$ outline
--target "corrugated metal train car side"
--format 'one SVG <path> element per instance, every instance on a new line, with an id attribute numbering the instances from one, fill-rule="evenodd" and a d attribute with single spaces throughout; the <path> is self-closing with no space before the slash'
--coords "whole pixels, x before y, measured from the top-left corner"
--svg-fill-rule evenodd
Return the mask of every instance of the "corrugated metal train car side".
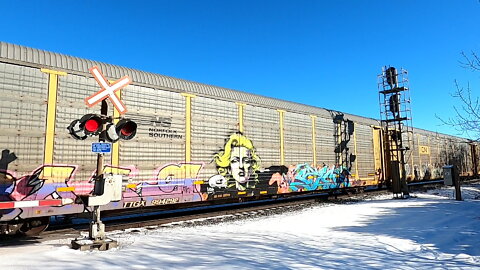
<path id="1" fill-rule="evenodd" d="M 104 173 L 123 174 L 125 180 L 122 200 L 101 207 L 105 210 L 154 206 L 186 202 L 196 202 L 225 198 L 269 196 L 303 192 L 322 192 L 340 188 L 374 186 L 381 184 L 385 178 L 382 133 L 377 120 L 217 87 L 119 67 L 0 42 L 0 92 L 5 100 L 0 121 L 0 147 L 3 151 L 0 166 L 0 214 L 0 222 L 82 212 L 85 208 L 75 200 L 80 195 L 90 194 L 93 189 L 93 179 L 96 168 L 96 155 L 91 152 L 91 143 L 99 140 L 97 136 L 81 141 L 73 139 L 66 130 L 71 121 L 89 113 L 100 114 L 100 105 L 87 109 L 83 100 L 100 89 L 87 70 L 96 64 L 108 79 L 115 80 L 124 75 L 130 76 L 134 82 L 121 91 L 121 98 L 129 110 L 124 117 L 134 120 L 139 126 L 135 139 L 115 143 L 110 154 L 105 155 Z M 407 162 L 407 172 L 412 180 L 441 177 L 440 166 L 449 162 L 443 157 L 453 155 L 462 165 L 462 173 L 467 174 L 473 163 L 468 144 L 457 138 L 418 130 L 413 139 L 416 143 Z M 110 105 L 109 114 L 117 118 L 121 115 Z"/>
<path id="2" fill-rule="evenodd" d="M 466 177 L 472 177 L 477 175 L 478 169 L 474 169 L 474 163 L 478 161 L 478 155 L 475 151 L 477 144 L 462 138 L 455 137 L 419 129 L 415 129 L 413 136 L 413 149 L 408 154 L 406 162 L 406 169 L 409 181 L 437 179 L 443 178 L 443 168 L 446 164 L 455 165 L 459 170 L 460 175 Z"/>
<path id="3" fill-rule="evenodd" d="M 340 143 L 332 132 L 336 127 L 332 120 L 332 115 L 323 109 L 314 108 L 316 114 L 308 113 L 311 108 L 221 88 L 205 87 L 225 95 L 222 97 L 169 89 L 176 84 L 169 82 L 167 86 L 148 85 L 146 81 L 134 83 L 123 90 L 121 96 L 129 110 L 125 117 L 133 119 L 138 123 L 139 129 L 136 138 L 130 141 L 121 141 L 114 146 L 111 154 L 106 156 L 106 172 L 122 173 L 129 179 L 122 202 L 104 208 L 111 209 L 134 206 L 150 206 L 159 201 L 171 203 L 230 197 L 310 191 L 366 184 L 360 181 L 374 175 L 371 134 L 370 127 L 360 122 L 355 123 L 354 137 L 345 142 L 352 150 L 350 154 L 358 157 L 346 168 L 341 168 L 341 158 L 335 155 L 335 144 Z M 72 120 L 89 113 L 99 113 L 99 108 L 88 109 L 83 102 L 84 98 L 98 91 L 98 85 L 84 69 L 89 66 L 85 61 L 61 56 L 54 62 L 56 54 L 38 53 L 44 57 L 35 58 L 45 65 L 8 59 L 1 63 L 2 73 L 1 89 L 9 100 L 4 109 L 2 126 L 7 131 L 0 137 L 5 154 L 15 155 L 15 159 L 4 162 L 3 170 L 14 177 L 3 182 L 5 201 L 27 201 L 72 198 L 91 193 L 93 186 L 92 182 L 96 167 L 96 155 L 91 153 L 91 143 L 98 139 L 93 136 L 83 141 L 74 140 L 67 132 L 66 128 Z M 232 183 L 234 176 L 225 174 L 215 158 L 225 153 L 226 142 L 235 136 L 251 145 L 251 150 L 255 151 L 254 159 L 255 172 L 241 172 L 254 175 L 253 183 L 249 187 Z M 16 209 L 2 215 L 2 220 L 83 212 L 83 206 L 74 204 L 61 207 L 41 207 L 34 210 Z M 120 75 L 119 68 L 103 65 L 107 74 Z M 57 69 L 48 63 L 65 64 L 73 70 Z M 215 177 L 229 183 L 221 183 L 217 185 L 210 180 Z M 229 100 L 225 97 L 242 98 L 251 100 Z M 120 116 L 112 107 L 110 114 Z M 183 87 L 194 89 L 184 82 Z M 152 80 L 163 83 L 169 80 Z"/>

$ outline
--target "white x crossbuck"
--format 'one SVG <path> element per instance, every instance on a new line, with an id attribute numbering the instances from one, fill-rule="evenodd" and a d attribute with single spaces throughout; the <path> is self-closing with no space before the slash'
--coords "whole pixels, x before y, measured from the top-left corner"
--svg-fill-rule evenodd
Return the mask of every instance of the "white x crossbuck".
<path id="1" fill-rule="evenodd" d="M 125 105 L 116 94 L 117 91 L 131 83 L 131 79 L 127 75 L 114 82 L 110 84 L 103 75 L 97 66 L 95 66 L 89 69 L 90 72 L 94 77 L 102 89 L 93 95 L 85 99 L 85 102 L 88 107 L 92 107 L 106 98 L 108 97 L 120 114 L 123 114 L 127 112 L 126 106 Z"/>

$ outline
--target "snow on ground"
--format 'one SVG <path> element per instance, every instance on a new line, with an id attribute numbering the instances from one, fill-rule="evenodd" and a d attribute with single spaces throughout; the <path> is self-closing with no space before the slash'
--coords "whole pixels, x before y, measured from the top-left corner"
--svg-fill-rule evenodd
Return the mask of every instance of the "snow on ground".
<path id="1" fill-rule="evenodd" d="M 450 188 L 433 190 L 426 193 L 417 193 L 414 198 L 394 201 L 390 195 L 358 203 L 320 205 L 294 213 L 235 221 L 206 226 L 165 228 L 126 233 L 116 232 L 108 235 L 120 243 L 119 248 L 114 250 L 81 252 L 69 248 L 70 239 L 30 245 L 0 248 L 0 269 L 158 269 L 480 269 L 480 185 L 462 186 L 463 201 L 454 201 L 454 190 Z"/>

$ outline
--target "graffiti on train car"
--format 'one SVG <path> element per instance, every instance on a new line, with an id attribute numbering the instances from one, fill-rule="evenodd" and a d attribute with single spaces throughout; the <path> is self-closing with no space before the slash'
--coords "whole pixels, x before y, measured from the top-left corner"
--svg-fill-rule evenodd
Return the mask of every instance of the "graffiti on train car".
<path id="1" fill-rule="evenodd" d="M 14 152 L 12 152 L 8 149 L 3 149 L 2 152 L 0 159 L 0 171 L 8 171 L 8 168 L 9 164 L 18 159 Z"/>
<path id="2" fill-rule="evenodd" d="M 10 195 L 10 197 L 17 201 L 26 200 L 57 199 L 62 197 L 61 192 L 67 189 L 68 185 L 67 183 L 72 179 L 77 168 L 75 165 L 61 165 L 44 165 L 34 170 L 31 174 L 20 177 L 15 183 L 15 187 Z"/>
<path id="3" fill-rule="evenodd" d="M 27 206 L 40 206 L 48 204 L 51 206 L 61 206 L 73 203 L 74 195 L 70 194 L 71 189 L 68 186 L 68 181 L 72 178 L 77 167 L 73 165 L 43 165 L 36 169 L 31 173 L 17 178 L 14 173 L 7 171 L 0 171 L 0 178 L 9 179 L 8 183 L 2 180 L 0 191 L 0 201 L 5 202 L 12 202 L 13 208 L 3 210 L 0 216 L 7 214 L 14 217 L 21 217 L 23 210 L 19 207 L 14 206 L 17 204 Z M 28 201 L 29 203 L 24 203 Z"/>
<path id="4" fill-rule="evenodd" d="M 239 132 L 231 135 L 226 142 L 222 150 L 215 154 L 213 158 L 215 162 L 218 174 L 211 177 L 208 181 L 209 186 L 207 189 L 208 193 L 215 193 L 216 190 L 221 189 L 232 189 L 242 191 L 251 190 L 255 188 L 259 181 L 259 177 L 258 173 L 261 165 L 261 160 L 257 155 L 253 142 L 241 133 Z"/>
<path id="5" fill-rule="evenodd" d="M 282 193 L 308 191 L 337 188 L 349 187 L 352 185 L 351 180 L 351 175 L 348 169 L 343 166 L 330 166 L 325 165 L 315 168 L 306 163 L 299 164 L 288 167 L 282 165 L 278 166 L 271 166 L 262 170 L 260 165 L 261 161 L 251 140 L 241 133 L 238 132 L 231 135 L 226 141 L 222 149 L 214 155 L 213 159 L 215 162 L 218 174 L 211 176 L 206 186 L 201 191 L 211 194 L 240 191 L 246 191 L 252 194 L 255 189 L 267 189 L 270 187 L 276 187 L 275 193 Z M 218 198 L 215 195 L 210 198 Z"/>
<path id="6" fill-rule="evenodd" d="M 66 206 L 72 204 L 78 196 L 92 194 L 94 188 L 95 170 L 87 180 L 74 180 L 75 173 L 79 166 L 74 165 L 57 165 L 43 165 L 26 175 L 16 178 L 14 172 L 0 171 L 0 202 L 45 201 L 54 199 L 61 200 L 63 204 L 54 206 Z M 199 201 L 203 199 L 199 189 L 198 174 L 203 167 L 203 163 L 181 163 L 165 165 L 154 170 L 154 177 L 149 180 L 132 182 L 139 174 L 139 170 L 134 166 L 120 167 L 104 165 L 103 174 L 119 174 L 128 179 L 123 194 L 123 199 L 140 198 L 144 203 L 130 202 L 124 202 L 123 207 L 136 207 L 150 205 L 159 205 L 175 203 L 180 201 L 179 197 L 171 198 L 164 198 L 174 194 L 189 195 L 189 201 Z M 0 218 L 7 213 L 11 218 L 22 217 L 23 212 L 21 208 L 1 209 Z M 56 210 L 56 214 L 61 214 L 69 210 Z M 27 207 L 32 204 L 23 204 Z"/>
<path id="7" fill-rule="evenodd" d="M 1 170 L 3 171 L 0 171 L 0 202 L 7 202 L 12 201 L 12 198 L 9 196 L 13 190 L 15 183 L 16 178 L 15 177 L 13 173 L 5 170 Z M 4 215 L 8 214 L 12 214 L 12 212 L 15 211 L 19 211 L 19 209 L 0 209 L 0 218 Z M 12 215 L 18 216 L 17 215 L 21 213 L 16 213 Z"/>
<path id="8" fill-rule="evenodd" d="M 200 198 L 200 193 L 196 187 L 196 184 L 198 180 L 198 175 L 203 166 L 203 163 L 181 163 L 177 164 L 169 164 L 155 170 L 153 180 L 141 181 L 132 185 L 127 185 L 129 187 L 123 197 L 131 197 L 132 192 L 138 197 L 160 195 L 181 193 L 182 194 L 194 194 L 194 198 Z"/>
<path id="9" fill-rule="evenodd" d="M 443 166 L 445 166 L 438 163 L 431 164 L 429 163 L 423 163 L 421 164 L 415 164 L 413 165 L 413 169 L 412 171 L 412 166 L 409 164 L 405 164 L 405 168 L 406 174 L 410 177 L 407 177 L 411 180 L 421 180 L 438 179 L 443 177 Z"/>
<path id="10" fill-rule="evenodd" d="M 278 188 L 278 193 L 284 193 L 302 191 L 310 191 L 327 189 L 342 188 L 352 186 L 351 174 L 347 168 L 343 166 L 330 166 L 325 165 L 315 168 L 312 167 L 307 163 L 289 167 L 287 173 L 278 172 L 272 175 L 268 183 L 271 185 L 276 183 Z"/>
<path id="11" fill-rule="evenodd" d="M 14 152 L 12 152 L 8 149 L 3 149 L 0 159 L 0 202 L 9 201 L 11 200 L 9 196 L 13 187 L 15 183 L 15 179 L 14 174 L 8 171 L 8 167 L 10 163 L 11 163 L 17 159 L 17 157 Z M 5 214 L 9 213 L 13 211 L 13 209 L 0 209 L 0 218 Z"/>
<path id="12" fill-rule="evenodd" d="M 448 164 L 433 163 L 435 164 L 425 163 L 419 164 L 421 165 L 415 164 L 413 165 L 413 169 L 412 171 L 412 166 L 409 164 L 405 164 L 405 169 L 408 176 L 408 180 L 425 180 L 438 179 L 443 178 L 443 167 Z"/>
<path id="13" fill-rule="evenodd" d="M 446 165 L 454 165 L 461 174 L 469 175 L 474 173 L 470 169 L 470 164 L 469 164 L 471 157 L 469 156 L 470 150 L 467 145 L 460 145 L 454 142 L 446 140 L 445 142 L 437 145 L 433 144 L 432 146 L 420 145 L 418 147 L 418 156 L 414 156 L 414 161 L 409 161 L 405 164 L 405 168 L 408 180 L 412 181 L 436 179 L 443 178 L 443 167 Z"/>
<path id="14" fill-rule="evenodd" d="M 198 201 L 221 198 L 309 191 L 349 187 L 356 184 L 348 169 L 340 165 L 329 166 L 325 164 L 316 167 L 306 163 L 294 164 L 289 166 L 279 165 L 262 168 L 260 158 L 252 141 L 242 133 L 237 132 L 230 135 L 226 140 L 222 148 L 213 154 L 212 162 L 218 172 L 206 180 L 198 178 L 205 163 L 185 162 L 167 164 L 154 169 L 152 178 L 146 179 L 140 179 L 140 170 L 134 166 L 120 167 L 104 165 L 103 174 L 119 174 L 124 176 L 123 202 L 119 204 L 113 203 L 111 207 L 121 207 L 125 208 L 149 206 Z M 2 201 L 25 201 L 70 198 L 70 204 L 80 195 L 92 194 L 94 188 L 95 170 L 88 179 L 74 179 L 78 165 L 59 165 L 43 165 L 32 172 L 17 179 L 14 174 L 5 172 L 0 187 Z M 20 217 L 23 210 L 16 208 L 9 215 L 16 215 Z M 55 210 L 56 214 L 62 214 L 64 210 Z"/>

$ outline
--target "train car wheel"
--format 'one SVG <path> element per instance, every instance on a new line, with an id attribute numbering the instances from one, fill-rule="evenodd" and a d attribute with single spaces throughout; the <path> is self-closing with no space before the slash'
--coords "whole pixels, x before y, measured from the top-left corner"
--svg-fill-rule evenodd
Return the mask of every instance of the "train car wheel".
<path id="1" fill-rule="evenodd" d="M 33 236 L 37 235 L 46 230 L 49 225 L 50 221 L 50 217 L 39 217 L 41 218 L 30 219 L 26 220 L 20 228 L 19 231 L 22 235 L 29 236 Z"/>

